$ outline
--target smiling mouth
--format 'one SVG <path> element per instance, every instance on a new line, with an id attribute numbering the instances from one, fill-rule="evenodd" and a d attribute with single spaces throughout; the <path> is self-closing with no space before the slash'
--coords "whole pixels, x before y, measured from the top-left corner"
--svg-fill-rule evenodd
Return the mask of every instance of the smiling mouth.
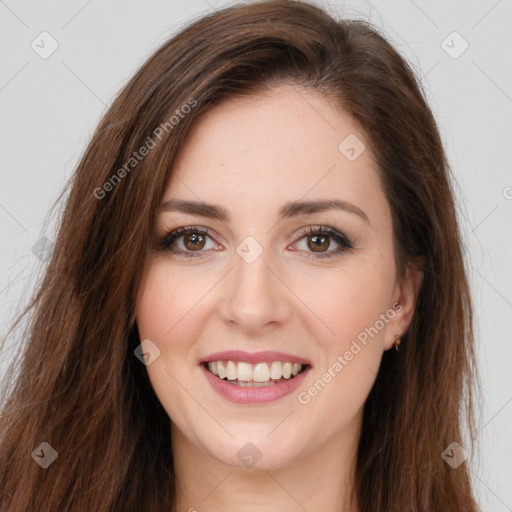
<path id="1" fill-rule="evenodd" d="M 246 362 L 236 362 L 228 360 L 229 361 L 212 361 L 203 363 L 204 368 L 220 379 L 228 382 L 233 385 L 245 387 L 264 387 L 276 385 L 280 383 L 290 381 L 298 375 L 306 370 L 310 365 L 306 364 L 274 361 L 271 363 L 264 362 L 255 364 L 251 364 Z"/>

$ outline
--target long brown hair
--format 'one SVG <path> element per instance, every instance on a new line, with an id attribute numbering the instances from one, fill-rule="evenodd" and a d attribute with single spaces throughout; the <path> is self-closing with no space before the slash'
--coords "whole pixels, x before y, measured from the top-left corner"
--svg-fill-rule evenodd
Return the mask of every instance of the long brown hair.
<path id="1" fill-rule="evenodd" d="M 65 207 L 61 213 L 54 251 L 33 297 L 14 325 L 27 316 L 22 358 L 15 376 L 14 363 L 6 383 L 0 421 L 0 504 L 5 512 L 60 510 L 106 512 L 171 510 L 176 496 L 169 418 L 153 392 L 145 368 L 133 354 L 139 343 L 133 305 L 143 265 L 153 243 L 155 213 L 175 157 L 195 119 L 222 97 L 249 94 L 284 83 L 305 87 L 318 92 L 354 118 L 368 138 L 392 212 L 398 267 L 421 260 L 424 276 L 415 315 L 398 351 L 385 351 L 378 376 L 366 402 L 357 462 L 355 491 L 361 512 L 449 511 L 470 512 L 479 510 L 473 496 L 466 462 L 454 470 L 440 455 L 454 441 L 471 451 L 462 435 L 464 424 L 469 428 L 469 444 L 474 438 L 475 361 L 471 303 L 449 169 L 436 123 L 417 78 L 408 64 L 373 26 L 366 21 L 334 19 L 319 7 L 300 1 L 272 0 L 225 8 L 195 21 L 159 47 L 123 89 L 100 122 L 66 190 Z M 45 441 L 59 454 L 57 460 L 44 470 L 30 456 Z"/>

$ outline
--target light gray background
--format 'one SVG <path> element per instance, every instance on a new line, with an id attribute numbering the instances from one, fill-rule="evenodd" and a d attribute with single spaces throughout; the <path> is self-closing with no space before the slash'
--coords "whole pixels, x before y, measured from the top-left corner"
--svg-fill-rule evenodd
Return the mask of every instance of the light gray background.
<path id="1" fill-rule="evenodd" d="M 512 94 L 511 37 L 512 5 L 511 0 L 459 1 L 398 0 L 382 2 L 319 2 L 332 12 L 344 13 L 348 17 L 365 17 L 383 29 L 420 75 L 439 123 L 452 167 L 457 177 L 462 224 L 469 258 L 476 313 L 478 350 L 485 400 L 478 438 L 481 455 L 470 453 L 472 475 L 483 510 L 491 512 L 512 511 L 512 394 L 510 320 L 512 313 L 512 272 L 511 268 L 512 182 L 509 153 L 512 130 Z M 193 18 L 233 2 L 216 0 L 145 1 L 100 0 L 27 2 L 10 0 L 0 1 L 1 68 L 0 73 L 0 237 L 2 249 L 0 253 L 0 332 L 4 334 L 10 319 L 29 294 L 42 263 L 31 250 L 41 237 L 46 212 L 72 172 L 97 122 L 123 84 L 159 44 Z M 38 36 L 45 30 L 58 42 L 58 49 L 45 60 L 31 48 L 31 44 L 50 49 L 50 40 Z M 0 380 L 15 348 L 11 341 L 0 355 Z"/>

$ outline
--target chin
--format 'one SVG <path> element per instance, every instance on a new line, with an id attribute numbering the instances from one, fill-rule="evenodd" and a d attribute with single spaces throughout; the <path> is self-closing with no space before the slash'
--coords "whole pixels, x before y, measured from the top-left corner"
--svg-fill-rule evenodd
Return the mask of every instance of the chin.
<path id="1" fill-rule="evenodd" d="M 273 428 L 251 429 L 245 427 L 239 435 L 229 436 L 224 436 L 225 442 L 212 445 L 210 436 L 205 447 L 210 453 L 212 457 L 219 462 L 230 466 L 243 467 L 254 470 L 275 470 L 291 464 L 299 455 L 304 444 L 282 433 L 273 432 L 269 435 Z"/>

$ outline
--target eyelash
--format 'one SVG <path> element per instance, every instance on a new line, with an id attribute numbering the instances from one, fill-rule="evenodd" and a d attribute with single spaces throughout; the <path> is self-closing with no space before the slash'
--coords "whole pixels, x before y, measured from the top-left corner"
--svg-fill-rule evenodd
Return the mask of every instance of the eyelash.
<path id="1" fill-rule="evenodd" d="M 318 253 L 306 251 L 306 258 L 321 259 L 330 258 L 343 253 L 355 247 L 352 242 L 347 236 L 332 228 L 327 226 L 310 226 L 299 234 L 298 240 L 310 236 L 328 236 L 334 240 L 340 247 L 331 251 L 322 253 Z M 187 227 L 182 227 L 169 232 L 160 240 L 159 247 L 163 250 L 168 251 L 174 254 L 180 255 L 186 258 L 201 257 L 203 250 L 195 251 L 187 251 L 172 249 L 171 246 L 176 240 L 190 233 L 194 233 L 214 239 L 213 235 L 209 229 L 192 226 Z"/>

